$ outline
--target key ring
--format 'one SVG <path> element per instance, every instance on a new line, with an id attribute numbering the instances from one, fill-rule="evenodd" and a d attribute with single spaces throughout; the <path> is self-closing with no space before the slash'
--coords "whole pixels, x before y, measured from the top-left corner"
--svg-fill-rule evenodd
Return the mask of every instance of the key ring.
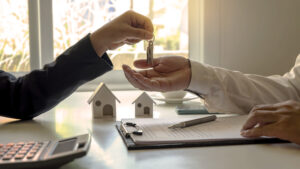
<path id="1" fill-rule="evenodd" d="M 153 38 L 147 41 L 149 42 L 147 43 L 152 42 L 152 44 L 155 40 L 155 35 L 153 35 Z"/>

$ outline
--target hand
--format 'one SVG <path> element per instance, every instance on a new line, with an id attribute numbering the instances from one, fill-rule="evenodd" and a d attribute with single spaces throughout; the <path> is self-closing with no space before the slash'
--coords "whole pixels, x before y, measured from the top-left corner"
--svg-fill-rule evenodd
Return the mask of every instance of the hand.
<path id="1" fill-rule="evenodd" d="M 191 77 L 191 71 L 190 66 L 188 60 L 182 57 L 177 56 L 171 56 L 167 57 L 154 58 L 153 63 L 153 67 L 147 65 L 147 60 L 138 60 L 134 62 L 134 66 L 140 69 L 147 69 L 139 71 L 132 70 L 128 65 L 123 65 L 123 70 L 127 79 L 133 86 L 142 90 L 155 91 L 159 91 L 163 92 L 170 91 L 186 89 L 190 83 Z"/>
<path id="2" fill-rule="evenodd" d="M 247 137 L 257 137 L 264 136 L 275 137 L 293 142 L 300 145 L 300 102 L 292 101 L 288 101 L 284 102 L 270 105 L 263 105 L 255 106 L 251 111 L 248 119 L 242 128 L 241 135 Z"/>
<path id="3" fill-rule="evenodd" d="M 152 39 L 153 35 L 153 27 L 152 23 L 150 19 L 144 16 L 132 11 L 128 11 L 116 18 L 99 29 L 91 34 L 90 38 L 93 46 L 98 55 L 102 56 L 105 51 L 115 49 L 125 44 L 133 44 L 138 42 L 142 40 L 147 40 Z"/>

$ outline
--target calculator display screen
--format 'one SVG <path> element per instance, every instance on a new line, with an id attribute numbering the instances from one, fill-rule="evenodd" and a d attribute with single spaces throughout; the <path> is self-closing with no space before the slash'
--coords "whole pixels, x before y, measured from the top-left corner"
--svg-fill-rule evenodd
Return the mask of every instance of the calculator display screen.
<path id="1" fill-rule="evenodd" d="M 71 139 L 59 141 L 55 149 L 52 154 L 53 155 L 65 152 L 71 151 L 73 150 L 76 143 L 76 138 L 72 139 Z"/>

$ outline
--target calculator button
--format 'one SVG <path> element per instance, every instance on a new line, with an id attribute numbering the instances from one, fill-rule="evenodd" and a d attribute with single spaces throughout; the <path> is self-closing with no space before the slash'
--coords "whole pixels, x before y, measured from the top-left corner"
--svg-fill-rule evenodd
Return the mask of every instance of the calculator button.
<path id="1" fill-rule="evenodd" d="M 39 150 L 41 148 L 39 147 L 34 147 L 30 150 Z"/>
<path id="2" fill-rule="evenodd" d="M 15 155 L 16 153 L 16 151 L 10 151 L 6 154 L 11 155 Z"/>
<path id="3" fill-rule="evenodd" d="M 31 141 L 26 144 L 27 145 L 34 145 L 36 142 Z"/>
<path id="4" fill-rule="evenodd" d="M 19 142 L 18 144 L 17 142 L 17 145 L 22 146 L 26 143 L 23 142 Z"/>
<path id="5" fill-rule="evenodd" d="M 15 159 L 23 159 L 25 155 L 23 155 L 17 154 L 15 157 Z"/>
<path id="6" fill-rule="evenodd" d="M 12 152 L 12 150 L 17 151 L 21 148 L 16 147 L 12 147 L 14 148 L 10 149 Z"/>
<path id="7" fill-rule="evenodd" d="M 6 146 L 11 147 L 15 145 L 14 143 L 10 143 L 6 144 Z"/>
<path id="8" fill-rule="evenodd" d="M 28 144 L 23 147 L 24 148 L 30 148 L 34 145 L 28 145 Z"/>
<path id="9" fill-rule="evenodd" d="M 29 154 L 28 156 L 27 154 L 27 159 L 31 159 L 36 155 L 34 154 Z"/>
<path id="10" fill-rule="evenodd" d="M 26 151 L 26 152 L 31 148 L 23 148 L 19 151 Z"/>
<path id="11" fill-rule="evenodd" d="M 10 149 L 8 148 L 3 148 L 2 151 L 4 152 L 6 152 Z"/>
<path id="12" fill-rule="evenodd" d="M 32 148 L 22 148 L 21 151 L 28 151 Z"/>
<path id="13" fill-rule="evenodd" d="M 12 155 L 6 155 L 1 159 L 4 160 L 10 160 L 12 157 Z"/>
<path id="14" fill-rule="evenodd" d="M 18 154 L 26 154 L 28 152 L 26 151 L 19 151 Z"/>
<path id="15" fill-rule="evenodd" d="M 18 148 L 19 149 L 23 147 L 21 146 L 15 146 L 12 148 Z"/>

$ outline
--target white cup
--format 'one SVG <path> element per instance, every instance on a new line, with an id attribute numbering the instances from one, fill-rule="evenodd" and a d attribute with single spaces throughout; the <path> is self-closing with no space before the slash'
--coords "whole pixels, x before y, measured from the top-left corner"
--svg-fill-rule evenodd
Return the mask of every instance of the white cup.
<path id="1" fill-rule="evenodd" d="M 187 93 L 186 91 L 178 90 L 180 91 L 165 92 L 160 93 L 164 96 L 162 97 L 165 97 L 167 99 L 183 99 Z"/>

